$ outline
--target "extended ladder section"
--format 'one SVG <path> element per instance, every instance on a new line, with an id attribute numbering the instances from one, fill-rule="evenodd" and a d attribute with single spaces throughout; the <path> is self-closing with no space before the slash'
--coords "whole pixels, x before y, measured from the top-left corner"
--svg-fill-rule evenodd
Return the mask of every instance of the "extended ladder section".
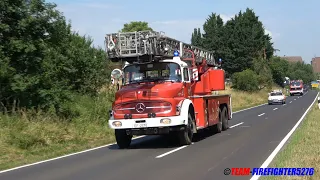
<path id="1" fill-rule="evenodd" d="M 144 62 L 152 60 L 156 58 L 169 58 L 173 57 L 174 51 L 177 50 L 179 51 L 179 55 L 182 59 L 187 58 L 193 58 L 190 50 L 194 53 L 195 57 L 196 63 L 201 63 L 204 58 L 206 60 L 208 65 L 215 66 L 216 64 L 213 53 L 202 49 L 165 36 L 163 32 L 147 31 L 139 31 L 137 32 L 133 32 L 117 33 L 107 34 L 105 38 L 106 51 L 109 59 L 114 62 L 122 61 L 126 61 L 130 63 L 135 62 Z"/>

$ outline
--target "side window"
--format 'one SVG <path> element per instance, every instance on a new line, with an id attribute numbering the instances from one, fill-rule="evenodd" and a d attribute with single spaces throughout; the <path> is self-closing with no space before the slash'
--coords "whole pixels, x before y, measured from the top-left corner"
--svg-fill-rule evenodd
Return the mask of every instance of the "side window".
<path id="1" fill-rule="evenodd" d="M 189 76 L 189 72 L 188 68 L 183 68 L 183 71 L 184 81 L 190 81 Z"/>

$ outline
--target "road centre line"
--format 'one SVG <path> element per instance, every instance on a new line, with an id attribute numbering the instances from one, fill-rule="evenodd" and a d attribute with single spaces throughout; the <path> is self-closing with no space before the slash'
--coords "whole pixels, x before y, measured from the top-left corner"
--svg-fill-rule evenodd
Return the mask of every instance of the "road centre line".
<path id="1" fill-rule="evenodd" d="M 182 146 L 167 152 L 160 155 L 156 156 L 156 158 L 161 158 L 168 155 L 180 150 L 185 148 L 190 145 L 185 145 L 183 146 Z M 240 123 L 230 126 L 229 129 L 236 127 L 244 123 L 245 122 L 240 122 Z M 192 144 L 194 144 L 193 142 Z"/>
<path id="2" fill-rule="evenodd" d="M 242 123 L 239 123 L 229 127 L 229 128 L 233 128 L 238 126 L 244 123 L 245 122 L 240 122 Z"/>
<path id="3" fill-rule="evenodd" d="M 178 148 L 174 149 L 170 151 L 157 156 L 156 158 L 161 158 L 165 156 L 175 152 L 184 148 L 188 146 L 189 145 L 185 145 L 183 146 L 182 146 Z"/>
<path id="4" fill-rule="evenodd" d="M 272 110 L 277 110 L 279 108 L 275 108 Z"/>
<path id="5" fill-rule="evenodd" d="M 264 115 L 266 113 L 261 113 L 263 114 L 258 115 L 259 117 Z"/>

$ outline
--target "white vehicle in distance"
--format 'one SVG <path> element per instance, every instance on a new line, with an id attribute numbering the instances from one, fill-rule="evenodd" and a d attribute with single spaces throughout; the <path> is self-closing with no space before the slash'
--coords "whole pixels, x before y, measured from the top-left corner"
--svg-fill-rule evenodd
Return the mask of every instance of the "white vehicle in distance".
<path id="1" fill-rule="evenodd" d="M 286 104 L 286 98 L 285 94 L 283 94 L 281 90 L 277 90 L 279 91 L 274 91 L 270 93 L 269 92 L 268 103 L 270 105 L 276 103 Z"/>

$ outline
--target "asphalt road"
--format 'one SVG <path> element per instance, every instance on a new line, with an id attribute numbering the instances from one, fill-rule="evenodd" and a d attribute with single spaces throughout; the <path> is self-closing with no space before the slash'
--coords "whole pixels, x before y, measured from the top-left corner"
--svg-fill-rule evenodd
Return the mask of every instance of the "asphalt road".
<path id="1" fill-rule="evenodd" d="M 146 137 L 134 140 L 131 149 L 127 149 L 121 150 L 115 145 L 52 161 L 7 172 L 0 174 L 0 180 L 103 180 L 122 180 L 126 179 L 141 180 L 175 180 L 179 179 L 190 180 L 233 179 L 251 179 L 247 176 L 225 176 L 223 172 L 225 168 L 238 167 L 260 167 L 275 148 L 284 137 L 293 127 L 313 101 L 317 93 L 310 91 L 301 97 L 287 97 L 287 105 L 265 105 L 233 114 L 233 118 L 229 123 L 231 128 L 219 134 L 213 134 L 209 131 L 205 131 L 195 137 L 194 144 L 189 146 L 175 147 L 161 138 L 155 137 Z"/>

